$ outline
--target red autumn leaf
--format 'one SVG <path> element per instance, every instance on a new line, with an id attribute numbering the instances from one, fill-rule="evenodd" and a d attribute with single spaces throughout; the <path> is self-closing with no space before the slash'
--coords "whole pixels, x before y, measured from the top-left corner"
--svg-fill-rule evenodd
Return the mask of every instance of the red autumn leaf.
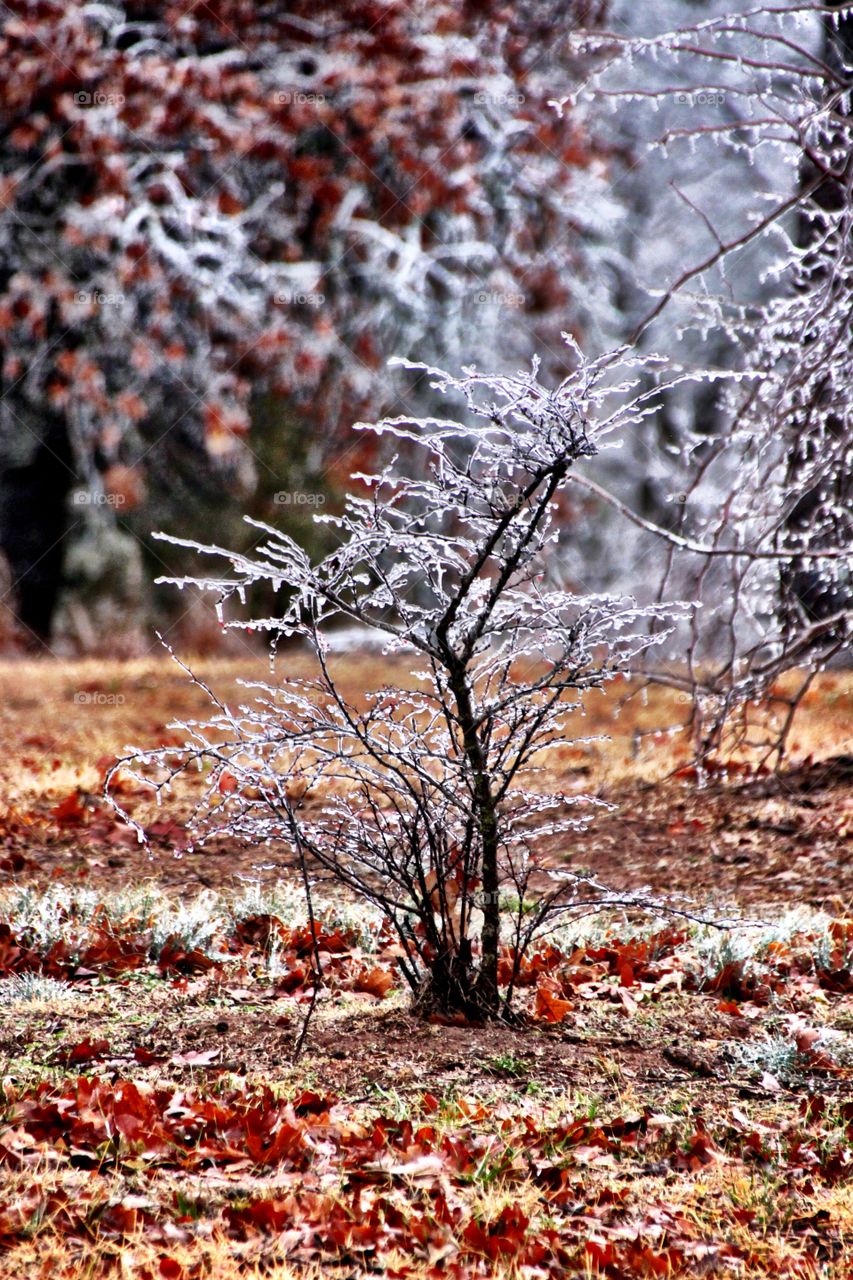
<path id="1" fill-rule="evenodd" d="M 249 1223 L 264 1231 L 273 1232 L 280 1232 L 294 1220 L 294 1204 L 289 1200 L 268 1199 L 254 1201 L 242 1209 L 227 1208 L 225 1215 L 228 1222 L 235 1225 Z"/>
<path id="2" fill-rule="evenodd" d="M 33 865 L 32 860 L 23 855 L 18 851 L 13 851 L 7 856 L 0 859 L 0 871 L 16 874 L 24 870 L 29 866 Z"/>
<path id="3" fill-rule="evenodd" d="M 135 1046 L 133 1052 L 134 1060 L 141 1065 L 146 1066 L 164 1062 L 164 1057 L 149 1050 L 143 1046 Z"/>
<path id="4" fill-rule="evenodd" d="M 266 1134 L 256 1132 L 250 1129 L 246 1134 L 245 1146 L 247 1154 L 257 1163 L 270 1165 L 286 1160 L 300 1167 L 312 1151 L 302 1129 L 286 1123 L 281 1123 L 271 1138 Z"/>
<path id="5" fill-rule="evenodd" d="M 825 1113 L 826 1107 L 826 1099 L 821 1095 L 812 1094 L 802 1099 L 800 1103 L 800 1114 L 808 1121 L 817 1121 L 821 1119 Z"/>
<path id="6" fill-rule="evenodd" d="M 543 982 L 537 988 L 535 1004 L 535 1013 L 537 1018 L 552 1024 L 561 1023 L 573 1007 L 572 1002 L 561 997 L 559 987 L 549 985 Z"/>
<path id="7" fill-rule="evenodd" d="M 320 949 L 331 953 L 343 954 L 351 950 L 355 940 L 337 930 L 330 932 L 324 932 L 320 924 L 315 922 L 313 934 L 308 925 L 299 926 L 285 931 L 282 939 L 287 949 L 292 950 L 299 958 L 309 956 L 313 953 L 315 942 Z"/>
<path id="8" fill-rule="evenodd" d="M 76 824 L 82 821 L 85 811 L 80 792 L 76 789 L 72 792 L 50 810 L 52 815 L 60 824 Z"/>
<path id="9" fill-rule="evenodd" d="M 614 1246 L 597 1237 L 586 1242 L 584 1251 L 593 1267 L 597 1270 L 604 1270 L 616 1261 L 616 1254 Z"/>
<path id="10" fill-rule="evenodd" d="M 56 1054 L 54 1060 L 64 1065 L 79 1065 L 102 1058 L 110 1051 L 109 1042 L 105 1039 L 91 1040 L 86 1039 L 73 1046 L 61 1048 Z"/>
<path id="11" fill-rule="evenodd" d="M 174 972 L 186 975 L 198 972 L 205 972 L 215 967 L 216 962 L 197 948 L 187 951 L 176 936 L 172 935 L 166 941 L 158 958 L 158 966 L 161 973 Z"/>
<path id="12" fill-rule="evenodd" d="M 283 929 L 281 922 L 277 917 L 267 913 L 246 916 L 238 922 L 234 930 L 234 937 L 239 943 L 266 951 L 273 940 L 282 937 Z"/>
<path id="13" fill-rule="evenodd" d="M 300 1116 L 311 1115 L 321 1115 L 327 1112 L 334 1104 L 334 1099 L 328 1096 L 321 1095 L 313 1091 L 306 1090 L 293 1099 L 292 1104 L 295 1113 Z"/>
<path id="14" fill-rule="evenodd" d="M 853 966 L 848 968 L 832 970 L 823 969 L 818 972 L 818 980 L 821 988 L 835 994 L 846 994 L 853 993 Z"/>
<path id="15" fill-rule="evenodd" d="M 691 1138 L 688 1148 L 675 1160 L 678 1166 L 694 1171 L 703 1166 L 711 1163 L 720 1158 L 718 1150 L 707 1132 L 703 1128 L 698 1128 Z"/>
<path id="16" fill-rule="evenodd" d="M 228 794 L 232 793 L 236 790 L 238 785 L 236 777 L 229 770 L 223 770 L 219 777 L 217 788 L 221 794 Z"/>
<path id="17" fill-rule="evenodd" d="M 630 1245 L 628 1260 L 632 1272 L 648 1276 L 671 1276 L 676 1270 L 680 1256 L 680 1251 L 669 1249 L 657 1254 L 650 1248 Z"/>
<path id="18" fill-rule="evenodd" d="M 35 959 L 29 951 L 17 944 L 17 940 L 10 927 L 6 922 L 0 922 L 0 975 L 22 970 L 29 967 Z"/>
<path id="19" fill-rule="evenodd" d="M 298 964 L 290 966 L 287 972 L 276 979 L 275 992 L 276 996 L 291 994 L 307 985 L 309 977 L 309 970 L 304 966 Z"/>
<path id="20" fill-rule="evenodd" d="M 794 1030 L 794 1039 L 798 1052 L 802 1054 L 809 1054 L 813 1049 L 815 1044 L 820 1038 L 821 1033 L 819 1029 L 803 1025 L 799 1025 Z"/>
<path id="21" fill-rule="evenodd" d="M 363 970 L 358 974 L 353 988 L 357 991 L 368 993 L 379 999 L 383 999 L 394 985 L 394 979 L 391 973 L 380 967 L 375 967 L 369 970 Z"/>
<path id="22" fill-rule="evenodd" d="M 178 822 L 172 819 L 155 820 L 146 830 L 147 837 L 165 840 L 175 841 L 184 835 L 183 829 Z"/>
<path id="23" fill-rule="evenodd" d="M 587 984 L 596 981 L 602 974 L 588 965 L 573 965 L 561 973 L 562 982 L 573 987 Z"/>

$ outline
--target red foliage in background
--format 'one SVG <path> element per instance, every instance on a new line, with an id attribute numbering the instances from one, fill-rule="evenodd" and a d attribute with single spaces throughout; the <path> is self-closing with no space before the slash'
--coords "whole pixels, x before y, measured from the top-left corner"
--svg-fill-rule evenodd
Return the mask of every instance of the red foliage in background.
<path id="1" fill-rule="evenodd" d="M 15 71 L 0 86 L 0 226 L 6 266 L 0 278 L 0 334 L 6 398 L 0 433 L 28 438 L 46 413 L 67 424 L 79 485 L 98 485 L 126 510 L 145 496 L 134 466 L 155 471 L 182 450 L 205 458 L 215 476 L 240 492 L 254 483 L 247 445 L 253 394 L 270 388 L 316 424 L 327 448 L 358 415 L 388 398 L 386 357 L 441 347 L 452 319 L 477 318 L 469 334 L 496 324 L 489 299 L 509 296 L 521 329 L 556 334 L 568 321 L 560 269 L 573 255 L 566 195 L 574 172 L 589 160 L 581 137 L 549 108 L 563 41 L 578 14 L 588 20 L 590 6 L 551 2 L 537 7 L 442 3 L 302 2 L 270 7 L 229 0 L 212 5 L 132 2 L 97 10 L 79 0 L 12 0 L 0 18 L 0 58 Z"/>

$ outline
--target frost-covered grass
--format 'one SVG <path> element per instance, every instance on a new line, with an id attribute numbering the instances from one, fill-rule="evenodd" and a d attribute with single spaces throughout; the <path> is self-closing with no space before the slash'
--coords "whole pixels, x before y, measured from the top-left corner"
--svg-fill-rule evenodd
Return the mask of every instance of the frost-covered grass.
<path id="1" fill-rule="evenodd" d="M 790 1084 L 802 1078 L 806 1064 L 806 1059 L 799 1051 L 790 1036 L 772 1035 L 754 1043 L 735 1043 L 729 1049 L 735 1064 L 751 1075 L 767 1073 L 783 1084 Z"/>
<path id="2" fill-rule="evenodd" d="M 728 965 L 735 965 L 744 976 L 755 975 L 765 972 L 779 953 L 801 946 L 811 953 L 815 969 L 830 968 L 831 955 L 839 947 L 831 932 L 833 919 L 828 913 L 799 905 L 781 914 L 777 920 L 752 925 L 747 922 L 740 928 L 721 930 L 705 927 L 694 929 L 693 946 L 695 953 L 695 970 L 700 980 L 712 978 Z M 853 962 L 853 942 L 849 957 Z"/>
<path id="3" fill-rule="evenodd" d="M 801 1050 L 792 1034 L 778 1033 L 770 1034 L 759 1040 L 750 1042 L 730 1042 L 727 1047 L 728 1056 L 751 1075 L 769 1074 L 782 1084 L 790 1086 L 802 1083 L 822 1062 L 832 1069 L 849 1066 L 853 1060 L 853 1038 L 840 1031 L 824 1028 L 809 1046 L 808 1052 Z"/>
<path id="4" fill-rule="evenodd" d="M 26 935 L 34 949 L 47 951 L 55 942 L 68 941 L 71 935 L 87 928 L 102 899 L 97 893 L 87 888 L 57 884 L 43 891 L 26 888 L 10 892 L 0 906 L 3 918 L 14 921 L 17 933 Z"/>
<path id="5" fill-rule="evenodd" d="M 247 883 L 240 893 L 230 901 L 230 913 L 236 922 L 257 915 L 273 915 L 288 927 L 295 927 L 307 920 L 307 913 L 304 890 L 292 883 L 284 883 L 268 886 L 255 880 Z"/>
<path id="6" fill-rule="evenodd" d="M 170 938 L 188 951 L 197 950 L 217 960 L 228 958 L 221 945 L 241 921 L 253 916 L 272 915 L 286 928 L 295 929 L 308 925 L 309 915 L 303 890 L 290 882 L 268 887 L 252 881 L 236 893 L 221 893 L 208 889 L 183 902 L 149 882 L 100 895 L 89 888 L 59 884 L 42 891 L 29 888 L 0 891 L 0 920 L 7 920 L 27 946 L 39 953 L 46 953 L 60 941 L 73 951 L 80 948 L 94 925 L 120 936 L 149 931 L 152 958 L 158 958 Z M 338 930 L 354 937 L 355 944 L 367 952 L 376 950 L 376 936 L 383 920 L 380 912 L 363 903 L 318 896 L 313 897 L 314 918 L 328 931 Z"/>
<path id="7" fill-rule="evenodd" d="M 231 919 L 236 923 L 256 915 L 271 915 L 288 928 L 300 928 L 309 922 L 304 890 L 291 882 L 268 887 L 257 882 L 249 882 L 239 895 L 226 900 Z M 367 952 L 375 949 L 375 936 L 382 924 L 382 913 L 368 903 L 340 898 L 331 898 L 315 892 L 311 894 L 315 919 L 328 931 L 338 930 L 355 935 L 357 945 Z"/>
<path id="8" fill-rule="evenodd" d="M 188 951 L 198 950 L 216 959 L 228 959 L 227 955 L 217 949 L 216 942 L 224 936 L 228 929 L 228 914 L 223 910 L 221 896 L 210 890 L 204 890 L 193 899 L 186 903 L 162 905 L 154 913 L 151 926 L 151 955 L 158 958 L 169 940 L 175 940 Z"/>
<path id="9" fill-rule="evenodd" d="M 745 976 L 759 973 L 761 966 L 761 959 L 766 953 L 766 944 L 762 943 L 756 931 L 720 931 L 703 930 L 694 937 L 695 971 L 700 982 L 711 980 L 727 967 L 734 966 Z"/>
<path id="10" fill-rule="evenodd" d="M 853 969 L 853 936 L 848 937 L 842 941 L 839 937 L 835 936 L 826 928 L 822 934 L 814 941 L 812 952 L 813 963 L 817 969 L 831 969 L 835 967 L 848 970 Z"/>
<path id="11" fill-rule="evenodd" d="M 219 961 L 229 958 L 224 944 L 241 922 L 256 916 L 270 916 L 287 929 L 307 927 L 309 917 L 304 892 L 299 884 L 288 880 L 270 886 L 251 880 L 235 891 L 219 892 L 208 888 L 183 901 L 149 881 L 100 895 L 87 886 L 57 884 L 41 891 L 30 888 L 0 889 L 0 919 L 12 924 L 17 937 L 40 955 L 61 941 L 72 954 L 82 947 L 94 928 L 125 937 L 148 933 L 151 957 L 157 959 L 170 938 L 188 951 L 198 951 Z M 578 947 L 595 947 L 618 941 L 649 939 L 661 931 L 684 928 L 688 938 L 679 947 L 685 968 L 694 974 L 700 987 L 732 964 L 745 978 L 767 976 L 777 958 L 795 950 L 809 957 L 814 970 L 838 966 L 839 946 L 847 947 L 841 963 L 853 965 L 853 940 L 843 945 L 833 933 L 833 919 L 828 913 L 796 906 L 771 922 L 745 920 L 742 926 L 724 930 L 701 925 L 687 925 L 676 915 L 639 916 L 610 908 L 592 911 L 566 920 L 544 934 L 539 945 L 549 944 L 568 954 Z M 326 932 L 342 931 L 366 954 L 375 953 L 382 924 L 382 912 L 362 901 L 313 891 L 314 918 Z M 503 942 L 512 943 L 512 915 L 503 919 Z M 270 954 L 271 975 L 279 962 Z"/>
<path id="12" fill-rule="evenodd" d="M 48 977 L 27 973 L 8 977 L 0 981 L 0 1007 L 18 1004 L 51 1004 L 77 998 L 80 992 L 70 984 Z"/>

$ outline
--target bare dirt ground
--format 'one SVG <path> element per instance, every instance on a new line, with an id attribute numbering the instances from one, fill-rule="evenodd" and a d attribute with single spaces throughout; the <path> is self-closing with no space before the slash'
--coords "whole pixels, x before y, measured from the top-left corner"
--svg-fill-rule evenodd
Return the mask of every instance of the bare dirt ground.
<path id="1" fill-rule="evenodd" d="M 578 733 L 609 738 L 565 751 L 555 787 L 594 794 L 616 806 L 550 855 L 615 887 L 671 893 L 718 914 L 742 913 L 762 924 L 724 936 L 674 920 L 611 916 L 560 935 L 526 978 L 521 1000 L 531 1022 L 522 1029 L 425 1024 L 412 1017 L 380 932 L 350 911 L 323 924 L 330 974 L 301 1060 L 292 1051 L 307 1008 L 304 937 L 274 895 L 295 878 L 286 855 L 223 844 L 186 852 L 189 793 L 158 812 L 142 794 L 122 796 L 152 836 L 150 856 L 100 798 L 104 772 L 129 744 L 145 748 L 174 741 L 171 721 L 206 716 L 205 696 L 171 665 L 152 663 L 7 664 L 0 667 L 0 1107 L 0 1274 L 172 1276 L 290 1275 L 745 1275 L 849 1276 L 853 1252 L 853 678 L 835 672 L 815 682 L 793 728 L 791 761 L 780 775 L 747 776 L 737 764 L 700 788 L 691 773 L 679 695 L 661 690 L 627 700 L 624 686 L 590 704 Z M 200 671 L 225 697 L 237 696 L 237 679 L 266 677 L 266 664 L 204 662 Z M 347 659 L 344 675 L 353 698 L 390 679 L 381 659 Z M 282 666 L 303 674 L 304 660 L 292 656 Z"/>
<path id="2" fill-rule="evenodd" d="M 615 715 L 624 687 L 590 700 L 578 736 L 602 735 L 604 740 L 564 751 L 565 766 L 554 778 L 555 789 L 592 794 L 616 805 L 554 854 L 574 869 L 589 867 L 604 881 L 625 888 L 662 887 L 700 899 L 735 897 L 743 905 L 789 898 L 820 907 L 837 898 L 848 902 L 853 892 L 853 678 L 829 673 L 808 694 L 791 736 L 792 757 L 778 776 L 718 778 L 699 788 L 691 775 L 687 735 L 667 732 L 686 718 L 682 696 L 662 688 L 631 700 Z M 115 821 L 101 797 L 105 769 L 130 746 L 148 748 L 178 740 L 171 722 L 204 718 L 209 709 L 205 695 L 177 667 L 161 662 L 116 664 L 106 671 L 100 661 L 65 665 L 0 663 L 0 732 L 4 744 L 0 777 L 6 820 L 0 836 L 6 848 L 30 859 L 29 876 L 39 882 L 56 875 L 95 876 L 99 886 L 117 887 L 146 875 L 174 888 L 231 887 L 246 876 L 274 882 L 285 864 L 273 854 L 221 844 L 188 854 L 182 824 L 190 807 L 179 798 L 169 812 L 157 813 L 144 796 L 128 798 L 127 807 L 153 827 L 154 859 L 140 850 L 132 832 Z M 267 678 L 266 661 L 199 663 L 199 673 L 228 698 L 249 700 L 236 681 Z M 345 687 L 351 698 L 405 674 L 403 665 L 390 672 L 384 659 L 366 658 L 345 663 Z M 308 663 L 297 655 L 279 665 L 285 674 L 306 674 Z M 65 800 L 70 806 L 65 819 L 53 812 Z"/>

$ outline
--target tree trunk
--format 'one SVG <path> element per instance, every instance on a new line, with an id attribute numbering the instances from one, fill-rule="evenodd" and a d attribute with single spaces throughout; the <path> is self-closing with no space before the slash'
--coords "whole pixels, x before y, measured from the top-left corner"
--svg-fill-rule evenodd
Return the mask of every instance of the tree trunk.
<path id="1" fill-rule="evenodd" d="M 480 968 L 473 991 L 473 1001 L 483 1018 L 494 1018 L 499 1014 L 498 962 L 500 927 L 498 860 L 498 817 L 488 775 L 488 768 L 476 730 L 469 688 L 462 669 L 451 669 L 450 683 L 457 705 L 463 736 L 463 748 L 471 766 L 474 795 L 475 819 L 480 838 L 481 850 L 482 908 L 484 920 L 481 938 Z"/>
<path id="2" fill-rule="evenodd" d="M 489 805 L 481 814 L 482 862 L 482 907 L 484 919 L 481 937 L 481 963 L 475 989 L 475 997 L 480 1007 L 492 1017 L 498 1014 L 500 1003 L 498 980 L 498 966 L 500 931 L 499 885 L 497 858 L 498 849 L 497 830 L 497 819 L 489 790 Z"/>
<path id="3" fill-rule="evenodd" d="M 785 518 L 785 529 L 798 540 L 807 533 L 815 515 L 829 496 L 818 487 L 809 486 L 805 478 L 824 445 L 809 429 L 809 416 L 813 411 L 824 416 L 823 429 L 843 445 L 839 437 L 844 428 L 843 422 L 819 404 L 805 405 L 805 421 L 794 421 L 787 465 L 789 493 L 800 495 Z M 803 615 L 809 622 L 828 618 L 850 606 L 850 590 L 824 571 L 820 563 L 796 559 L 783 563 L 780 571 L 781 610 L 793 631 L 798 631 Z M 837 69 L 853 61 L 853 16 L 846 14 L 836 22 L 827 14 L 823 20 L 823 45 L 821 55 L 825 62 Z M 840 179 L 828 175 L 819 185 L 813 196 L 814 203 L 828 212 L 838 211 L 849 198 L 848 177 Z M 811 539 L 812 549 L 819 550 L 820 544 L 844 546 L 850 538 L 849 514 L 838 516 L 822 537 Z M 853 494 L 849 474 L 840 471 L 832 477 L 834 491 L 831 496 L 838 513 L 849 512 Z M 797 243 L 806 250 L 814 243 L 816 232 L 813 222 L 804 213 L 798 220 Z M 813 165 L 806 161 L 799 177 L 804 190 L 813 183 L 817 175 Z M 823 267 L 818 259 L 812 268 L 815 275 L 825 274 L 830 264 Z M 841 8 L 840 0 L 830 0 L 830 7 Z"/>
<path id="4" fill-rule="evenodd" d="M 27 408 L 16 406 L 18 416 L 2 426 L 10 435 L 0 440 L 0 546 L 8 559 L 12 582 L 12 606 L 25 633 L 25 642 L 35 649 L 48 646 L 61 584 L 66 536 L 72 526 L 68 511 L 68 495 L 75 478 L 71 450 L 64 421 L 50 414 L 42 423 L 29 427 L 26 420 L 29 416 Z"/>
<path id="5" fill-rule="evenodd" d="M 479 1021 L 484 1015 L 476 996 L 474 970 L 472 960 L 470 939 L 461 940 L 459 951 L 447 951 L 439 955 L 431 966 L 429 976 L 415 1001 L 415 1007 L 422 1016 L 438 1013 L 450 1016 L 461 1014 L 468 1020 Z"/>

